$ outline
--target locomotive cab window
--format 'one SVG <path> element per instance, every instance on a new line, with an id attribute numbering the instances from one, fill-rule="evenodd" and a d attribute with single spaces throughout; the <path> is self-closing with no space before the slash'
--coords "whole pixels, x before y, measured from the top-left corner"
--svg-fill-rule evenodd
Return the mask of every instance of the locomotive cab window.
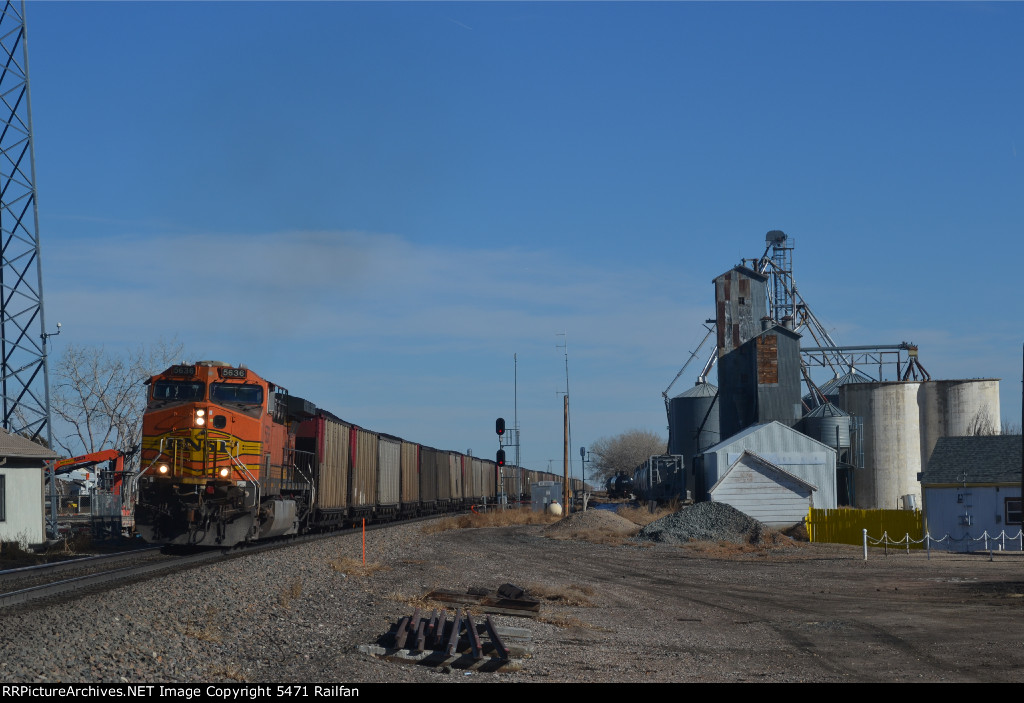
<path id="1" fill-rule="evenodd" d="M 171 403 L 197 402 L 203 399 L 205 394 L 205 384 L 201 382 L 160 380 L 154 383 L 149 407 L 161 407 Z"/>
<path id="2" fill-rule="evenodd" d="M 257 416 L 262 414 L 264 395 L 262 386 L 253 384 L 212 383 L 211 388 L 211 401 L 219 405 L 240 411 L 248 415 Z"/>

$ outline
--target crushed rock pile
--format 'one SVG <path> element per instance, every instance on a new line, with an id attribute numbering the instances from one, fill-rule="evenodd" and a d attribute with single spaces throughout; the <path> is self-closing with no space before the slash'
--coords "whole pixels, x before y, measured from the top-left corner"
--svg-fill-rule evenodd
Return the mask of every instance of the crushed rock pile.
<path id="1" fill-rule="evenodd" d="M 586 511 L 573 513 L 545 528 L 544 535 L 551 536 L 567 535 L 588 531 L 600 531 L 627 536 L 637 534 L 638 527 L 635 523 L 613 512 L 606 510 L 591 509 Z"/>
<path id="2" fill-rule="evenodd" d="M 725 503 L 715 502 L 702 502 L 682 508 L 677 512 L 653 522 L 643 528 L 636 537 L 635 540 L 671 543 L 685 543 L 690 541 L 729 542 L 740 544 L 776 544 L 780 536 L 759 521 Z"/>

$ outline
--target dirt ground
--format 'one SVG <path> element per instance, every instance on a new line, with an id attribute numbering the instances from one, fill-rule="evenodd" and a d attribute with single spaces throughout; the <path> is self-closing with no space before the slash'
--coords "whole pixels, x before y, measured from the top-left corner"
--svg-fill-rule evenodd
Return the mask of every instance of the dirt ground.
<path id="1" fill-rule="evenodd" d="M 496 586 L 507 581 L 546 594 L 539 620 L 511 623 L 531 630 L 535 650 L 518 672 L 495 677 L 523 681 L 657 682 L 1024 681 L 1024 557 L 1021 553 L 957 554 L 872 550 L 865 562 L 860 546 L 798 544 L 760 548 L 708 544 L 672 545 L 595 544 L 579 539 L 551 539 L 540 526 L 450 530 L 432 538 L 415 575 L 398 568 L 389 577 L 408 584 L 443 578 L 447 587 Z M 457 555 L 459 563 L 473 566 L 451 571 L 437 569 Z"/>

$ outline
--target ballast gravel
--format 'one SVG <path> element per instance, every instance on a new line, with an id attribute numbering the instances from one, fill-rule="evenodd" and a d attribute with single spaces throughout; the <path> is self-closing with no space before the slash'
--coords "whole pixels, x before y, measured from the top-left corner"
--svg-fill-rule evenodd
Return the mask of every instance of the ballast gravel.
<path id="1" fill-rule="evenodd" d="M 566 682 L 1021 681 L 1024 665 L 1018 625 L 1024 617 L 1023 557 L 1018 553 L 948 555 L 875 549 L 867 562 L 858 546 L 795 544 L 721 546 L 723 542 L 593 544 L 579 539 L 549 539 L 541 525 L 425 532 L 419 522 L 366 533 L 366 569 L 359 533 L 239 557 L 216 565 L 125 584 L 97 595 L 0 611 L 0 680 L 4 683 L 283 683 L 328 684 L 466 682 Z M 501 673 L 480 673 L 383 660 L 359 650 L 378 641 L 432 589 L 495 588 L 506 582 L 519 586 L 542 600 L 538 618 L 495 616 L 498 626 L 526 629 L 534 651 Z"/>
<path id="2" fill-rule="evenodd" d="M 693 541 L 724 541 L 739 544 L 759 544 L 778 541 L 778 535 L 757 520 L 725 503 L 708 501 L 686 506 L 667 516 L 651 523 L 640 530 L 635 540 L 678 544 Z"/>

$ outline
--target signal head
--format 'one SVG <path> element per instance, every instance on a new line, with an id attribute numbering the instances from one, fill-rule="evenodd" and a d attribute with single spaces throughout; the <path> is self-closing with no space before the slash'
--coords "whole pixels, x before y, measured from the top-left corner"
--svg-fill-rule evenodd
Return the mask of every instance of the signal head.
<path id="1" fill-rule="evenodd" d="M 504 450 L 498 449 L 496 456 L 496 464 L 499 466 L 504 466 L 506 462 Z"/>
<path id="2" fill-rule="evenodd" d="M 502 436 L 505 432 L 505 422 L 504 418 L 499 417 L 496 421 L 496 431 L 497 435 Z"/>

